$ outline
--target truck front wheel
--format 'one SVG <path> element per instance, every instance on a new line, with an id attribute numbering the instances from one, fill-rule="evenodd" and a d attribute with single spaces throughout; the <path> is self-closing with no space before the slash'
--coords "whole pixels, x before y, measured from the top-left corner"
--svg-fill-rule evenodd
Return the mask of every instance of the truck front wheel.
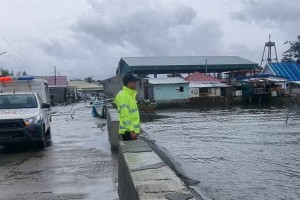
<path id="1" fill-rule="evenodd" d="M 51 138 L 51 128 L 49 127 L 46 133 L 45 138 L 48 140 L 52 139 Z"/>
<path id="2" fill-rule="evenodd" d="M 36 143 L 37 148 L 40 149 L 44 149 L 46 146 L 45 132 L 44 128 L 42 129 L 41 140 Z"/>

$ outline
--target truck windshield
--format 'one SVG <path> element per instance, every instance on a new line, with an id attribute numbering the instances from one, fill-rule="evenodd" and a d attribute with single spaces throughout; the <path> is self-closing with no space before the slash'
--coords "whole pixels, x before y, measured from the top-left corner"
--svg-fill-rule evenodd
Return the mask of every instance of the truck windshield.
<path id="1" fill-rule="evenodd" d="M 11 109 L 28 108 L 37 108 L 37 102 L 35 96 L 32 94 L 10 94 L 8 95 L 0 95 L 0 109 Z"/>

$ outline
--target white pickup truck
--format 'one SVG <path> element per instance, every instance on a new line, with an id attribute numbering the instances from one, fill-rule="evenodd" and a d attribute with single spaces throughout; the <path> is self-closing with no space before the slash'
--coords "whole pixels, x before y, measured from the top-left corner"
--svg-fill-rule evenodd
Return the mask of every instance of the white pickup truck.
<path id="1" fill-rule="evenodd" d="M 5 88 L 5 90 L 0 90 L 0 145 L 22 142 L 27 142 L 36 143 L 39 148 L 44 148 L 46 144 L 47 139 L 51 137 L 51 130 L 50 126 L 51 122 L 50 105 L 48 102 L 49 98 L 48 99 L 49 94 L 47 84 L 44 80 L 30 80 L 26 81 L 18 81 L 2 82 L 2 89 Z M 26 91 L 26 86 L 30 86 L 29 91 Z M 37 92 L 32 91 L 34 87 Z"/>

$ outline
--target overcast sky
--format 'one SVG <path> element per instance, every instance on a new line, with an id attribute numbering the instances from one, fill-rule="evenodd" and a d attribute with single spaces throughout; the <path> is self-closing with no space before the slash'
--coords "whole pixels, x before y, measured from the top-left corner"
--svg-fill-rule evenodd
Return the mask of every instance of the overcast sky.
<path id="1" fill-rule="evenodd" d="M 0 53 L 6 51 L 8 52 L 0 56 L 0 67 L 11 69 L 15 71 L 24 70 L 33 75 L 54 75 L 54 65 L 60 75 L 67 75 L 68 79 L 81 78 L 92 76 L 96 79 L 104 79 L 115 75 L 116 68 L 121 57 L 132 56 L 185 56 L 218 55 L 236 55 L 260 63 L 264 45 L 270 33 L 277 47 L 278 57 L 282 58 L 282 52 L 289 48 L 283 43 L 287 40 L 295 40 L 300 33 L 300 5 L 299 0 L 180 0 L 69 0 L 0 0 Z"/>

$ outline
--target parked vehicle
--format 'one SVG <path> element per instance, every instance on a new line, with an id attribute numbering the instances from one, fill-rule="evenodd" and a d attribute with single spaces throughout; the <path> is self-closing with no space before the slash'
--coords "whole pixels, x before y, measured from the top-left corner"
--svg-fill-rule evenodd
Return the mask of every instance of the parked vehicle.
<path id="1" fill-rule="evenodd" d="M 27 142 L 36 143 L 39 148 L 44 148 L 46 144 L 46 140 L 51 137 L 51 125 L 50 102 L 49 91 L 47 81 L 40 79 L 36 79 L 26 76 L 28 77 L 18 77 L 21 79 L 15 80 L 10 80 L 0 77 L 1 88 L 0 89 L 0 145 L 22 142 Z"/>
<path id="2" fill-rule="evenodd" d="M 106 100 L 102 99 L 103 100 L 99 99 L 97 99 L 93 102 L 92 107 L 92 113 L 94 117 L 99 116 L 101 118 L 105 118 L 106 116 L 106 102 L 107 104 Z"/>

